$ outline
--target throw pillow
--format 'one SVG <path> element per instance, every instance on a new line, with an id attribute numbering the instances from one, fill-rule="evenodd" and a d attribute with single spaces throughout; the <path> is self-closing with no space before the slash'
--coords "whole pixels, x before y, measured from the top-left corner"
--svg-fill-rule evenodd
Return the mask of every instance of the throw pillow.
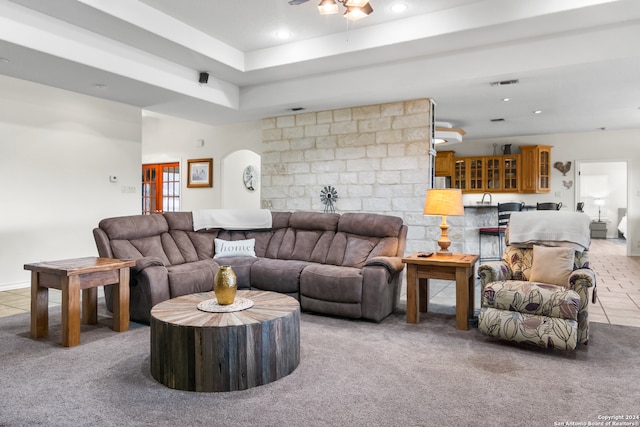
<path id="1" fill-rule="evenodd" d="M 575 255 L 574 249 L 563 247 L 548 247 L 536 245 L 533 248 L 533 260 L 529 280 L 535 282 L 551 284 L 560 286 L 569 287 L 569 277 L 573 270 Z"/>
<path id="2" fill-rule="evenodd" d="M 218 258 L 238 256 L 243 256 L 256 257 L 255 250 L 255 238 L 243 240 L 229 241 L 217 238 L 214 240 L 215 250 L 214 258 Z"/>

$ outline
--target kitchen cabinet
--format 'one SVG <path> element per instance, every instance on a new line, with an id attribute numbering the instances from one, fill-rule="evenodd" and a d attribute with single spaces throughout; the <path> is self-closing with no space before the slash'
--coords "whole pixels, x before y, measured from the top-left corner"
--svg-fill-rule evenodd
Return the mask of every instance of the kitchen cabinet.
<path id="1" fill-rule="evenodd" d="M 534 146 L 520 146 L 522 161 L 522 181 L 520 189 L 522 193 L 546 193 L 550 192 L 551 168 L 551 146 L 541 145 Z"/>
<path id="2" fill-rule="evenodd" d="M 550 191 L 551 146 L 535 145 L 537 146 L 520 146 L 520 153 L 503 155 L 464 157 L 455 157 L 455 152 L 451 151 L 439 152 L 436 158 L 436 176 L 451 176 L 452 187 L 461 189 L 464 193 L 485 192 L 532 193 L 544 193 Z"/>
<path id="3" fill-rule="evenodd" d="M 442 177 L 453 176 L 454 172 L 454 151 L 438 151 L 435 160 L 435 176 Z"/>

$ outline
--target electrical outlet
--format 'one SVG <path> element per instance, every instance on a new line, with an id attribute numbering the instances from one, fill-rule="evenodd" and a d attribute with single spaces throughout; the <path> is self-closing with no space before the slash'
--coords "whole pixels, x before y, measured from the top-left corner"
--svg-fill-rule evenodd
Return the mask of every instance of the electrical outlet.
<path id="1" fill-rule="evenodd" d="M 118 180 L 117 176 L 114 176 L 110 175 L 109 177 L 109 181 L 113 183 L 119 182 L 118 181 Z"/>

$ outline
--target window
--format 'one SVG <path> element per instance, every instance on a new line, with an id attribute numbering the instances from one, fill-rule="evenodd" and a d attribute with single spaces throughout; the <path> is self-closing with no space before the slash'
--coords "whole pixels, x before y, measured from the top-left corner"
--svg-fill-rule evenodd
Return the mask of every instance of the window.
<path id="1" fill-rule="evenodd" d="M 142 214 L 148 214 L 179 211 L 180 205 L 180 173 L 179 162 L 174 163 L 152 164 L 142 165 Z"/>

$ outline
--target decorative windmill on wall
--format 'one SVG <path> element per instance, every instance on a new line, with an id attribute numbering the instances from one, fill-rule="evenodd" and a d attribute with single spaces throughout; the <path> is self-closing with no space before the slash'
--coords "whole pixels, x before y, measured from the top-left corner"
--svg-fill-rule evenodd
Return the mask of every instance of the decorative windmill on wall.
<path id="1" fill-rule="evenodd" d="M 324 212 L 327 213 L 327 212 L 334 213 L 335 209 L 334 204 L 338 198 L 338 194 L 336 190 L 333 186 L 325 186 L 320 194 L 320 198 L 321 202 L 325 205 Z"/>

